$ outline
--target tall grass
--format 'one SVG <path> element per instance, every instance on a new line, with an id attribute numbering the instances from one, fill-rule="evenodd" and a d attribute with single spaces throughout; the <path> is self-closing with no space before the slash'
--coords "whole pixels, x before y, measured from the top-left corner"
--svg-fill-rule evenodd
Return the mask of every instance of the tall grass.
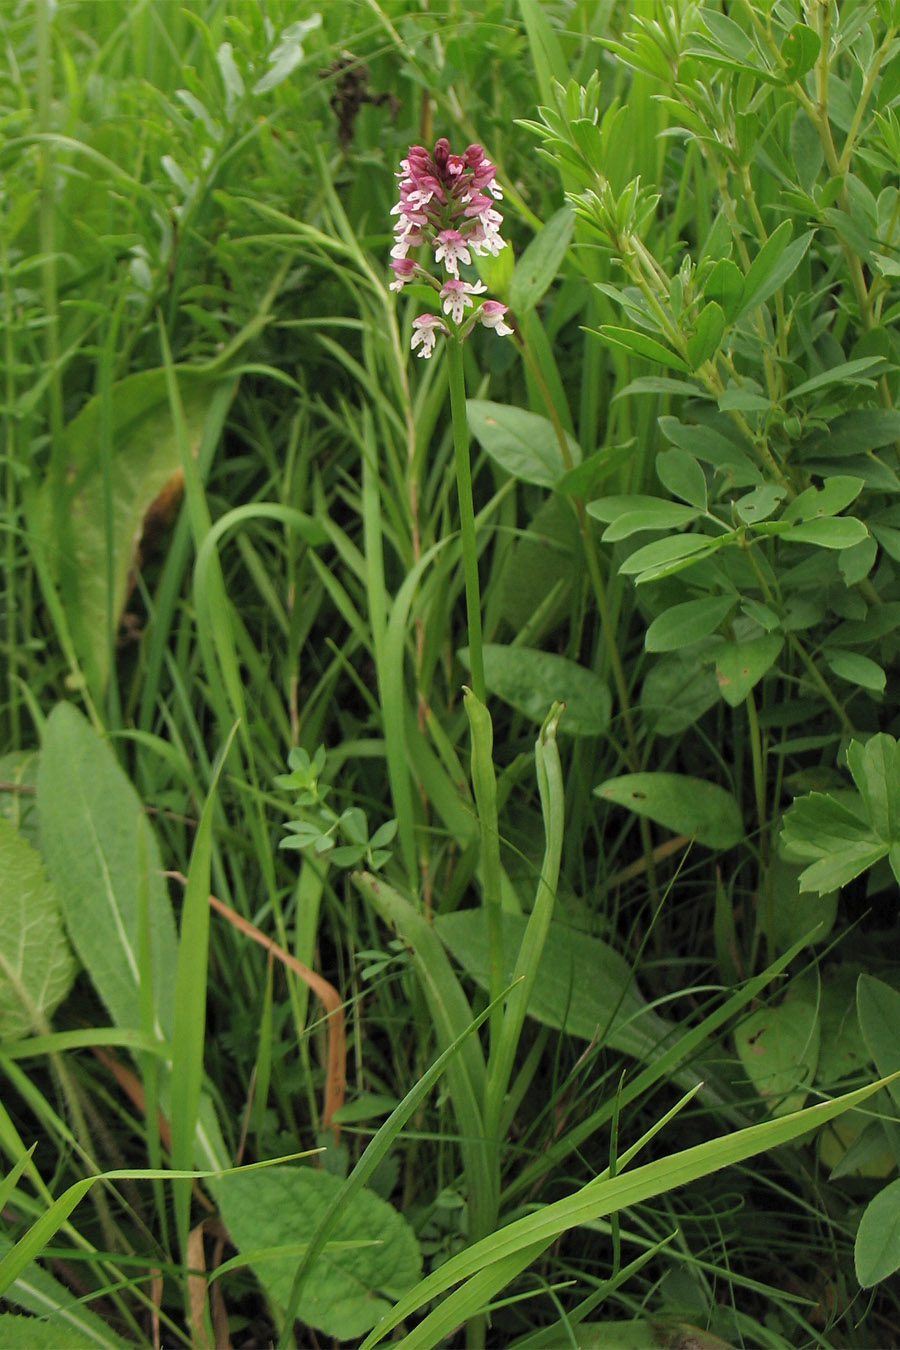
<path id="1" fill-rule="evenodd" d="M 674 574 L 637 589 L 593 502 L 672 493 L 657 460 L 676 417 L 708 431 L 701 406 L 616 334 L 649 329 L 601 214 L 562 210 L 595 180 L 602 135 L 610 202 L 658 191 L 639 238 L 667 283 L 718 234 L 724 179 L 698 137 L 684 136 L 662 51 L 705 32 L 737 42 L 772 19 L 748 5 L 705 30 L 696 6 L 465 0 L 191 5 L 37 0 L 3 15 L 1 234 L 3 289 L 2 617 L 0 931 L 11 951 L 26 930 L 25 886 L 46 938 L 0 968 L 2 1334 L 28 1336 L 22 1314 L 45 1319 L 48 1344 L 304 1344 L 402 1339 L 412 1345 L 879 1345 L 893 1339 L 898 1313 L 890 1282 L 861 1286 L 853 1248 L 861 1212 L 896 1163 L 895 1100 L 881 1083 L 897 1062 L 856 1028 L 856 975 L 897 978 L 857 894 L 813 906 L 775 857 L 784 784 L 833 787 L 839 737 L 880 729 L 877 711 L 840 689 L 798 620 L 783 670 L 738 707 L 711 695 L 687 659 L 657 665 L 643 638 L 657 614 L 691 597 Z M 518 307 L 515 341 L 477 329 L 450 364 L 409 355 L 415 301 L 387 289 L 395 169 L 409 144 L 482 142 L 502 181 L 509 248 L 483 267 L 490 292 Z M 665 772 L 727 788 L 741 829 L 724 844 L 597 798 L 598 786 Z M 852 354 L 777 345 L 818 324 L 819 267 L 857 276 L 849 247 L 809 262 L 777 297 L 773 365 L 792 388 Z M 767 1097 L 736 1047 L 747 1018 L 790 1007 L 793 997 L 824 1047 L 812 1091 L 801 1046 Z M 892 72 L 892 13 L 837 29 L 833 74 L 862 97 L 850 69 L 865 26 Z M 465 438 L 448 413 L 466 395 L 474 517 L 463 538 L 455 475 Z M 486 697 L 467 654 L 466 567 L 481 591 Z M 774 232 L 770 163 L 775 131 L 743 186 Z M 804 697 L 815 747 L 790 743 L 778 707 Z M 893 397 L 892 341 L 868 336 L 853 355 L 883 354 L 882 400 Z M 862 384 L 809 413 L 809 425 L 870 401 Z M 851 573 L 869 605 L 893 603 L 889 575 Z M 493 427 L 506 409 L 517 416 L 516 463 Z M 734 257 L 757 255 L 766 238 L 740 235 Z M 327 844 L 292 849 L 291 823 Z M 541 477 L 535 437 L 559 473 Z M 784 102 L 770 124 L 792 135 Z"/>

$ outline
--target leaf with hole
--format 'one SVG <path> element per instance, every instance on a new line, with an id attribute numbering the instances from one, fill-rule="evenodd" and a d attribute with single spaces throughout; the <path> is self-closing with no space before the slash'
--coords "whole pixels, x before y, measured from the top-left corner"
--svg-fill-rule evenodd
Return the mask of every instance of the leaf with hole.
<path id="1" fill-rule="evenodd" d="M 716 676 L 722 697 L 732 707 L 738 706 L 775 662 L 783 646 L 783 637 L 774 634 L 738 642 L 728 642 L 716 649 Z"/>
<path id="2" fill-rule="evenodd" d="M 781 1004 L 758 1008 L 739 1024 L 735 1032 L 735 1042 L 739 1057 L 747 1076 L 767 1105 L 771 1116 L 783 1116 L 802 1109 L 815 1076 L 820 1044 L 820 1029 L 815 1000 L 789 992 Z"/>
<path id="3" fill-rule="evenodd" d="M 595 794 L 604 800 L 627 808 L 677 834 L 683 834 L 710 848 L 723 849 L 735 846 L 743 837 L 743 823 L 739 807 L 733 795 L 717 785 L 692 777 L 671 773 L 660 772 L 629 774 L 603 782 L 594 789 Z"/>

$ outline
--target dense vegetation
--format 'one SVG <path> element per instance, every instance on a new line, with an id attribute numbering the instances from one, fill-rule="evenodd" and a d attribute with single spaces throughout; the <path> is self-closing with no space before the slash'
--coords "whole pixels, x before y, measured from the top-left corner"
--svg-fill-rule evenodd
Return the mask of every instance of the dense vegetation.
<path id="1" fill-rule="evenodd" d="M 637 7 L 600 0 L 137 0 L 23 0 L 0 13 L 2 400 L 0 591 L 0 1340 L 4 1346 L 252 1345 L 876 1347 L 900 1343 L 900 1090 L 888 1076 L 900 1068 L 898 633 L 900 614 L 900 4 L 895 0 L 647 0 Z M 452 199 L 453 174 L 483 185 Z"/>

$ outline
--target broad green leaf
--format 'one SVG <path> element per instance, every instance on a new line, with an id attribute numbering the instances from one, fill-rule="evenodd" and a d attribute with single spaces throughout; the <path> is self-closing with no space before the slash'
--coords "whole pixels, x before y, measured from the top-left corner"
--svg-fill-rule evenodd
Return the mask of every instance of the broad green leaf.
<path id="1" fill-rule="evenodd" d="M 608 687 L 597 673 L 559 655 L 525 647 L 485 644 L 483 650 L 485 682 L 489 690 L 540 725 L 556 700 L 565 703 L 565 711 L 560 722 L 560 731 L 579 736 L 601 735 L 608 725 L 611 711 L 611 697 Z M 467 649 L 463 659 L 469 661 Z"/>
<path id="2" fill-rule="evenodd" d="M 876 561 L 878 550 L 878 541 L 871 535 L 858 544 L 842 552 L 839 561 L 839 568 L 846 586 L 852 587 L 864 579 L 871 571 Z"/>
<path id="3" fill-rule="evenodd" d="M 558 922 L 551 922 L 529 1006 L 529 1015 L 542 1022 L 590 1042 L 599 1033 L 606 1043 L 645 1062 L 654 1059 L 672 1027 L 648 1008 L 635 983 L 632 969 L 622 957 L 603 941 Z M 483 909 L 461 911 L 436 917 L 435 929 L 458 962 L 484 989 L 488 987 L 489 961 L 487 919 Z M 511 979 L 527 921 L 526 916 L 503 913 L 504 980 Z"/>
<path id="4" fill-rule="evenodd" d="M 700 424 L 683 424 L 672 416 L 659 417 L 659 426 L 668 439 L 680 448 L 686 450 L 703 463 L 712 465 L 734 487 L 761 483 L 762 479 L 759 471 L 749 458 L 748 453 L 726 435 L 711 426 Z"/>
<path id="5" fill-rule="evenodd" d="M 48 1336 L 59 1335 L 56 1341 L 48 1341 L 47 1350 L 89 1347 L 93 1350 L 120 1350 L 127 1345 L 97 1313 L 86 1307 L 76 1295 L 33 1260 L 3 1292 L 3 1300 L 35 1315 L 27 1321 L 34 1332 L 37 1328 L 45 1328 Z M 0 1258 L 5 1258 L 13 1246 L 4 1235 L 0 1234 Z M 41 1343 L 33 1339 L 22 1342 L 22 1350 L 36 1350 Z M 6 1340 L 0 1321 L 0 1344 L 14 1346 L 16 1340 Z"/>
<path id="6" fill-rule="evenodd" d="M 511 306 L 517 314 L 522 314 L 533 308 L 543 296 L 556 277 L 568 247 L 574 227 L 575 213 L 568 204 L 556 212 L 530 242 L 522 254 L 516 261 L 509 293 Z"/>
<path id="7" fill-rule="evenodd" d="M 698 721 L 701 716 L 718 701 L 718 687 L 713 670 L 692 661 L 686 661 L 678 657 L 665 657 L 653 665 L 642 685 L 640 698 L 641 709 L 657 734 L 667 736 L 677 735 Z"/>
<path id="8" fill-rule="evenodd" d="M 0 1040 L 7 1041 L 44 1032 L 55 1009 L 69 991 L 75 975 L 75 965 L 63 927 L 59 894 L 45 872 L 43 859 L 4 817 L 0 816 Z"/>
<path id="9" fill-rule="evenodd" d="M 603 497 L 587 504 L 588 514 L 610 523 L 602 536 L 603 542 L 616 542 L 642 530 L 671 530 L 680 528 L 697 518 L 700 512 L 693 508 L 661 498 L 637 495 Z"/>
<path id="10" fill-rule="evenodd" d="M 754 527 L 758 533 L 776 535 L 790 543 L 806 543 L 833 550 L 841 550 L 855 546 L 868 536 L 867 528 L 863 522 L 854 517 L 832 517 L 812 520 L 795 524 L 778 521 L 764 521 Z"/>
<path id="11" fill-rule="evenodd" d="M 853 410 L 843 414 L 828 425 L 826 429 L 814 432 L 808 439 L 801 442 L 804 458 L 835 458 L 861 454 L 883 447 L 900 438 L 900 411 L 892 409 L 867 408 Z"/>
<path id="12" fill-rule="evenodd" d="M 865 818 L 861 801 L 855 811 L 848 803 L 856 801 L 855 794 L 845 794 L 841 801 L 828 794 L 813 792 L 795 800 L 784 814 L 781 836 L 784 857 L 789 861 L 810 862 L 800 876 L 801 891 L 816 890 L 821 896 L 842 887 L 887 854 L 888 846 L 875 835 Z"/>
<path id="13" fill-rule="evenodd" d="M 819 1053 L 820 1031 L 815 1001 L 790 992 L 779 1005 L 758 1008 L 739 1024 L 735 1032 L 735 1044 L 745 1072 L 775 1118 L 802 1109 L 815 1076 Z"/>
<path id="14" fill-rule="evenodd" d="M 790 221 L 786 220 L 774 230 L 757 255 L 745 276 L 744 299 L 737 318 L 751 313 L 785 283 L 799 266 L 812 240 L 814 232 L 809 231 L 791 244 L 792 226 Z"/>
<path id="15" fill-rule="evenodd" d="M 798 81 L 812 69 L 816 62 L 821 46 L 821 40 L 814 28 L 805 23 L 798 23 L 793 25 L 782 42 L 781 55 L 785 65 L 784 75 L 787 82 Z"/>
<path id="16" fill-rule="evenodd" d="M 111 394 L 112 426 L 112 461 L 110 465 L 112 594 L 108 590 L 105 476 L 99 452 L 102 441 L 101 421 L 106 407 L 99 395 L 90 400 L 65 429 L 65 452 L 72 482 L 65 487 L 63 538 L 56 538 L 52 479 L 39 492 L 29 524 L 42 541 L 54 579 L 58 580 L 73 641 L 91 690 L 103 692 L 109 672 L 110 644 L 126 604 L 130 578 L 146 523 L 177 506 L 181 480 L 181 461 L 163 370 L 151 369 L 129 376 L 114 385 Z M 220 378 L 180 369 L 178 376 L 188 438 L 193 449 L 199 444 L 213 390 L 222 383 Z"/>
<path id="17" fill-rule="evenodd" d="M 840 678 L 876 693 L 884 692 L 886 684 L 886 675 L 884 669 L 873 660 L 858 652 L 826 652 L 826 659 L 832 672 Z"/>
<path id="18" fill-rule="evenodd" d="M 875 833 L 888 842 L 900 842 L 900 747 L 892 736 L 882 733 L 874 736 L 865 743 L 852 741 L 847 752 L 848 767 L 858 790 Z"/>
<path id="19" fill-rule="evenodd" d="M 687 363 L 679 356 L 654 338 L 641 331 L 609 325 L 602 325 L 599 330 L 589 329 L 585 330 L 601 338 L 606 342 L 638 357 L 688 373 L 690 369 Z"/>
<path id="20" fill-rule="evenodd" d="M 553 488 L 569 467 L 564 461 L 556 433 L 550 421 L 533 413 L 514 407 L 483 400 L 467 400 L 467 411 L 470 430 L 487 454 L 508 473 L 517 480 Z M 565 435 L 571 464 L 581 463 L 581 448 L 570 436 Z"/>
<path id="21" fill-rule="evenodd" d="M 710 300 L 699 313 L 692 335 L 687 339 L 687 350 L 692 366 L 696 370 L 706 361 L 714 357 L 721 344 L 726 325 L 726 318 L 722 307 L 714 300 Z"/>
<path id="22" fill-rule="evenodd" d="M 783 644 L 783 637 L 774 634 L 738 642 L 729 642 L 716 649 L 716 674 L 722 698 L 732 707 L 738 706 L 777 659 Z"/>
<path id="23" fill-rule="evenodd" d="M 656 471 L 661 483 L 673 495 L 700 511 L 705 511 L 707 506 L 707 488 L 705 475 L 695 457 L 683 449 L 676 448 L 658 453 L 656 459 Z"/>
<path id="24" fill-rule="evenodd" d="M 6 1312 L 0 1315 L 0 1342 L 5 1350 L 97 1350 L 98 1342 L 59 1321 L 46 1321 L 41 1318 Z"/>
<path id="25" fill-rule="evenodd" d="M 608 780 L 596 787 L 593 792 L 602 799 L 625 807 L 652 820 L 677 834 L 683 834 L 710 848 L 719 849 L 734 847 L 743 837 L 743 823 L 738 805 L 731 793 L 717 785 L 689 776 L 662 772 L 631 774 Z"/>
<path id="26" fill-rule="evenodd" d="M 861 1218 L 854 1245 L 854 1260 L 857 1279 L 862 1288 L 869 1288 L 893 1274 L 900 1266 L 900 1180 L 894 1180 L 885 1187 L 869 1202 Z"/>
<path id="27" fill-rule="evenodd" d="M 651 652 L 667 652 L 677 650 L 690 645 L 715 631 L 734 607 L 736 597 L 719 595 L 686 602 L 672 607 L 653 620 L 645 636 L 645 649 Z"/>
<path id="28" fill-rule="evenodd" d="M 657 541 L 639 548 L 621 563 L 619 570 L 622 574 L 629 575 L 641 574 L 639 581 L 647 581 L 667 575 L 676 570 L 686 561 L 713 552 L 725 542 L 727 536 L 714 537 L 694 534 L 684 534 Z"/>
<path id="29" fill-rule="evenodd" d="M 704 287 L 704 294 L 708 301 L 718 303 L 727 321 L 731 322 L 739 312 L 744 293 L 744 277 L 737 265 L 729 259 L 721 258 L 714 264 Z"/>
<path id="30" fill-rule="evenodd" d="M 822 896 L 800 890 L 800 867 L 776 856 L 770 862 L 766 884 L 771 890 L 774 909 L 774 935 L 776 947 L 779 952 L 787 951 L 795 943 L 817 928 L 810 941 L 814 946 L 825 940 L 833 928 L 837 913 L 838 895 L 836 891 Z"/>
<path id="31" fill-rule="evenodd" d="M 175 927 L 157 843 L 137 794 L 108 747 L 73 706 L 63 702 L 54 709 L 45 725 L 37 788 L 44 855 L 49 873 L 59 891 L 70 940 L 117 1026 L 141 1028 L 139 941 L 138 937 L 141 858 L 145 860 L 150 922 L 151 972 L 158 1029 L 166 1036 L 171 1035 L 177 948 Z"/>
<path id="32" fill-rule="evenodd" d="M 739 517 L 746 523 L 750 524 L 767 519 L 777 507 L 786 494 L 786 489 L 777 485 L 763 484 L 735 502 L 735 509 Z"/>
<path id="33" fill-rule="evenodd" d="M 822 488 L 811 487 L 802 492 L 788 506 L 783 513 L 781 520 L 789 522 L 804 522 L 834 516 L 855 500 L 864 487 L 862 478 L 846 475 L 833 475 L 826 480 Z"/>
<path id="34" fill-rule="evenodd" d="M 900 992 L 868 973 L 862 973 L 857 984 L 857 1015 L 860 1029 L 867 1048 L 881 1076 L 886 1077 L 900 1069 Z M 887 1086 L 895 1103 L 900 1105 L 900 1089 L 896 1082 Z"/>
<path id="35" fill-rule="evenodd" d="M 805 112 L 799 108 L 791 125 L 790 140 L 791 154 L 799 182 L 804 191 L 810 193 L 824 162 L 824 151 L 817 129 Z"/>
<path id="36" fill-rule="evenodd" d="M 412 1229 L 391 1205 L 364 1188 L 333 1225 L 330 1241 L 301 1293 L 297 1313 L 302 1321 L 336 1340 L 351 1340 L 364 1334 L 421 1275 L 421 1255 Z M 298 1259 L 335 1194 L 342 1188 L 341 1178 L 307 1165 L 279 1166 L 223 1177 L 217 1185 L 222 1215 L 232 1241 L 246 1259 L 276 1307 L 283 1308 L 288 1300 Z"/>

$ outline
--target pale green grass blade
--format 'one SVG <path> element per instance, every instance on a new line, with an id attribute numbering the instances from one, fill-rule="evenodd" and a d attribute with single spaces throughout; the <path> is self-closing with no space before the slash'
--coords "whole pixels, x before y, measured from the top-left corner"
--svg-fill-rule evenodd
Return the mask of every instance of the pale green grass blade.
<path id="1" fill-rule="evenodd" d="M 173 1170 L 187 1172 L 193 1160 L 200 1102 L 206 1032 L 207 975 L 209 942 L 209 905 L 212 829 L 218 779 L 231 743 L 231 736 L 223 748 L 203 810 L 195 839 L 183 902 L 175 984 L 173 1030 L 173 1051 L 170 1094 L 171 1158 Z M 175 1218 L 181 1252 L 186 1260 L 191 1189 L 190 1181 L 175 1182 Z"/>
<path id="2" fill-rule="evenodd" d="M 314 1262 L 324 1249 L 338 1215 L 349 1207 L 358 1191 L 364 1186 L 378 1164 L 382 1161 L 410 1118 L 466 1042 L 491 1015 L 494 1006 L 489 1004 L 440 1054 L 392 1112 L 369 1143 L 344 1185 L 331 1204 L 312 1237 L 296 1273 L 285 1317 L 286 1328 L 291 1325 L 302 1290 Z M 288 1344 L 284 1335 L 278 1349 Z"/>
<path id="3" fill-rule="evenodd" d="M 660 1159 L 615 1178 L 589 1183 L 574 1195 L 546 1206 L 543 1210 L 512 1223 L 453 1258 L 423 1280 L 417 1288 L 400 1300 L 385 1324 L 380 1324 L 365 1341 L 362 1350 L 370 1350 L 404 1319 L 462 1279 L 467 1279 L 489 1264 L 498 1262 L 538 1243 L 545 1247 L 568 1229 L 595 1220 L 694 1181 L 712 1172 L 789 1142 L 860 1104 L 891 1080 L 879 1081 L 830 1101 L 778 1119 L 770 1120 Z"/>

